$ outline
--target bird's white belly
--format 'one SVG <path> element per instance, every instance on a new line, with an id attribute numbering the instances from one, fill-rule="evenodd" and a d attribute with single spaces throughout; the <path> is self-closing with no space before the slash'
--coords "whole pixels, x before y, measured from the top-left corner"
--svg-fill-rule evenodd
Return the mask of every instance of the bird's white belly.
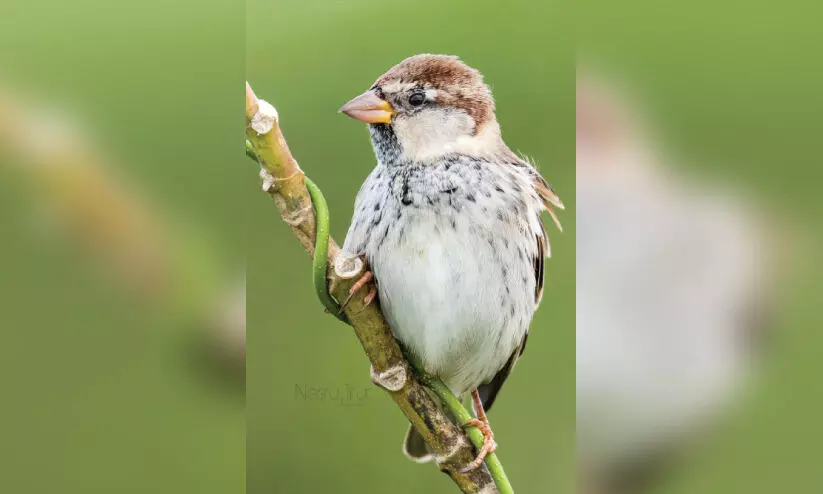
<path id="1" fill-rule="evenodd" d="M 516 255 L 505 252 L 501 237 L 494 236 L 488 231 L 478 235 L 468 224 L 451 225 L 450 220 L 432 215 L 422 215 L 407 224 L 402 241 L 388 243 L 369 256 L 377 280 L 381 306 L 396 336 L 407 349 L 422 360 L 428 372 L 441 378 L 456 394 L 463 394 L 490 380 L 505 363 L 523 338 L 534 311 L 534 286 L 522 282 L 529 270 L 527 263 L 512 264 Z"/>

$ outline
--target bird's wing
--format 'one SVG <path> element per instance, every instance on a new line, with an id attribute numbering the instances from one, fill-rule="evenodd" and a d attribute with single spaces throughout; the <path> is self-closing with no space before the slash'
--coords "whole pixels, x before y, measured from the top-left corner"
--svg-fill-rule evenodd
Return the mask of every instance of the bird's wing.
<path id="1" fill-rule="evenodd" d="M 358 221 L 356 212 L 348 231 L 341 251 L 348 257 L 355 257 L 364 254 L 369 237 L 369 231 L 366 226 L 360 224 L 364 220 Z"/>
<path id="2" fill-rule="evenodd" d="M 547 181 L 535 171 L 534 176 L 534 184 L 535 190 L 542 201 L 548 212 L 558 229 L 562 232 L 562 227 L 552 207 L 553 206 L 559 209 L 564 209 L 564 205 Z"/>
<path id="3" fill-rule="evenodd" d="M 536 239 L 537 243 L 537 255 L 533 259 L 536 283 L 535 297 L 538 304 L 541 300 L 544 284 L 544 265 L 545 257 L 551 257 L 551 252 L 549 238 L 542 218 L 538 218 L 540 232 Z M 544 206 L 548 212 L 558 229 L 562 232 L 562 227 L 552 207 L 563 209 L 563 204 L 557 195 L 545 179 L 534 169 L 533 176 L 533 185 Z"/>
<path id="4" fill-rule="evenodd" d="M 374 201 L 378 199 L 377 195 L 368 193 L 375 187 L 379 171 L 376 167 L 366 179 L 360 189 L 355 199 L 354 210 L 349 229 L 346 236 L 342 250 L 345 255 L 349 257 L 359 256 L 364 254 L 372 232 L 374 218 L 370 216 L 374 206 Z"/>
<path id="5" fill-rule="evenodd" d="M 525 333 L 522 341 L 511 355 L 502 369 L 499 370 L 489 383 L 483 384 L 478 387 L 478 391 L 485 410 L 488 411 L 495 400 L 503 384 L 511 372 L 517 361 L 525 350 L 526 343 L 528 338 L 528 329 Z M 542 219 L 538 218 L 542 234 L 535 237 L 537 244 L 537 252 L 533 260 L 535 279 L 535 301 L 539 304 L 543 292 L 544 282 L 544 265 L 548 243 L 548 238 Z"/>
<path id="6" fill-rule="evenodd" d="M 544 268 L 545 260 L 549 246 L 548 238 L 542 218 L 537 218 L 541 229 L 541 235 L 536 237 L 537 247 L 537 253 L 533 260 L 535 279 L 535 302 L 539 304 L 542 297 L 544 286 Z"/>
<path id="7" fill-rule="evenodd" d="M 524 352 L 528 336 L 528 332 L 526 332 L 520 345 L 515 350 L 509 358 L 501 370 L 494 376 L 490 382 L 478 386 L 478 392 L 482 401 L 484 410 L 488 411 L 494 402 L 503 384 L 509 375 L 517 361 Z"/>
<path id="8" fill-rule="evenodd" d="M 478 389 L 485 410 L 488 411 L 494 402 L 503 384 L 511 372 L 516 362 L 524 352 L 528 336 L 527 330 L 522 341 L 509 358 L 506 363 L 488 383 L 480 385 Z M 543 294 L 544 280 L 544 270 L 545 258 L 550 255 L 549 239 L 542 218 L 537 217 L 540 228 L 540 233 L 534 237 L 537 244 L 537 251 L 533 260 L 535 280 L 535 299 L 538 304 Z M 564 209 L 563 203 L 545 179 L 534 169 L 534 179 L 533 183 L 536 191 L 557 227 L 562 231 L 562 227 L 551 206 Z"/>

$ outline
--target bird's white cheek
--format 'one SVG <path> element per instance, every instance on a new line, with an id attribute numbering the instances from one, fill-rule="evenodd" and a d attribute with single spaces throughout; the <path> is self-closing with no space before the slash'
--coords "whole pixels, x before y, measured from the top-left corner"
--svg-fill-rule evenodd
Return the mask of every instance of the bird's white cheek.
<path id="1" fill-rule="evenodd" d="M 411 161 L 428 161 L 455 152 L 459 152 L 466 139 L 471 139 L 474 131 L 474 123 L 469 116 L 461 112 L 423 111 L 412 116 L 397 119 L 394 124 L 396 134 L 402 148 L 403 156 Z"/>

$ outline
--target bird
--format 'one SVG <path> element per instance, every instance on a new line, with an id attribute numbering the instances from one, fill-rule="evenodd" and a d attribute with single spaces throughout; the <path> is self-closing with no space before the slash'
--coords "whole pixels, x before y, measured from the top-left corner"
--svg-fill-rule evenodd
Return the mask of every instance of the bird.
<path id="1" fill-rule="evenodd" d="M 440 379 L 458 398 L 471 395 L 475 418 L 463 425 L 483 432 L 483 446 L 463 471 L 475 470 L 497 446 L 486 414 L 525 347 L 529 327 L 544 290 L 544 259 L 550 255 L 549 239 L 541 214 L 546 210 L 559 229 L 563 231 L 553 208 L 565 208 L 556 193 L 531 162 L 515 153 L 504 143 L 496 116 L 494 98 L 481 73 L 453 55 L 420 54 L 405 59 L 380 76 L 368 90 L 348 102 L 339 111 L 367 125 L 377 162 L 356 196 L 352 220 L 342 250 L 344 256 L 364 256 L 370 269 L 351 289 L 352 296 L 373 278 L 379 303 L 397 341 L 423 366 L 422 372 Z M 433 459 L 421 436 L 411 427 L 402 446 L 406 456 L 421 463 Z M 376 295 L 370 292 L 363 300 L 370 304 Z"/>
<path id="2" fill-rule="evenodd" d="M 579 492 L 586 494 L 637 494 L 651 491 L 687 456 L 697 452 L 705 437 L 725 425 L 740 393 L 762 362 L 764 345 L 771 338 L 775 300 L 771 292 L 780 280 L 772 279 L 769 233 L 756 204 L 738 192 L 731 193 L 714 180 L 687 173 L 661 146 L 653 126 L 617 86 L 596 73 L 582 72 L 578 77 L 576 96 L 576 234 L 576 448 Z"/>

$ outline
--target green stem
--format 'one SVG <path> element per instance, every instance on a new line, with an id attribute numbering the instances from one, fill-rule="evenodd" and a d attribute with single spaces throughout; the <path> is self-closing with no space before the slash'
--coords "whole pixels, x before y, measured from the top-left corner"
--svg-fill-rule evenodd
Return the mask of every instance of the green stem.
<path id="1" fill-rule="evenodd" d="M 422 371 L 423 367 L 417 360 L 409 359 L 421 375 L 425 385 L 436 394 L 439 399 L 459 424 L 464 424 L 473 418 L 460 401 L 441 380 L 427 375 Z M 502 464 L 494 453 L 490 453 L 485 457 L 484 462 L 501 494 L 514 494 L 513 488 L 505 473 Z M 484 441 L 484 436 L 477 428 L 471 427 L 465 432 L 478 451 L 482 448 Z"/>
<path id="2" fill-rule="evenodd" d="M 313 281 L 315 291 L 319 299 L 329 312 L 343 322 L 348 323 L 347 317 L 341 312 L 340 307 L 328 292 L 327 273 L 327 264 L 330 229 L 329 210 L 323 194 L 317 185 L 305 176 L 306 186 L 312 200 L 316 216 L 316 235 L 315 250 L 312 263 Z"/>
<path id="3" fill-rule="evenodd" d="M 327 265 L 330 230 L 330 216 L 328 207 L 324 197 L 318 186 L 306 176 L 306 187 L 310 195 L 315 212 L 316 220 L 316 232 L 315 247 L 312 265 L 312 279 L 317 297 L 330 313 L 342 321 L 348 323 L 346 316 L 341 313 L 339 305 L 329 294 L 327 283 Z M 245 154 L 256 162 L 260 162 L 251 143 L 246 139 L 245 144 Z"/>

